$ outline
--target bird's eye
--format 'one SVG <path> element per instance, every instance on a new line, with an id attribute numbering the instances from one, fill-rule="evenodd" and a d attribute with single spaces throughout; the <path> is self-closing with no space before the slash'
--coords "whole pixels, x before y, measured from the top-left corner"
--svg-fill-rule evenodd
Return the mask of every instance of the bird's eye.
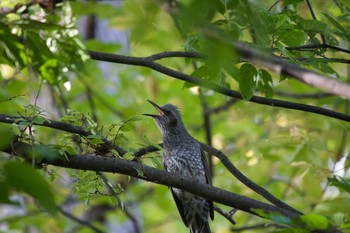
<path id="1" fill-rule="evenodd" d="M 160 111 L 159 115 L 160 113 L 160 116 L 170 115 L 171 113 L 171 112 L 167 110 L 164 110 Z"/>
<path id="2" fill-rule="evenodd" d="M 168 115 L 169 121 L 170 126 L 176 126 L 177 122 L 176 118 L 170 111 Z"/>

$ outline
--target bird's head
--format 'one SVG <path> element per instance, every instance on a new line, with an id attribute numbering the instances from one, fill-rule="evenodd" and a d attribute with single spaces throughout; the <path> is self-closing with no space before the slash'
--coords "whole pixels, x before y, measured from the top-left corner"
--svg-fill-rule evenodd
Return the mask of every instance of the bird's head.
<path id="1" fill-rule="evenodd" d="M 149 100 L 147 101 L 152 104 L 156 109 L 159 113 L 158 115 L 154 114 L 142 114 L 153 118 L 158 126 L 161 130 L 162 132 L 170 130 L 178 127 L 183 125 L 180 113 L 177 107 L 171 104 L 167 104 L 163 106 L 159 106 L 155 103 Z"/>

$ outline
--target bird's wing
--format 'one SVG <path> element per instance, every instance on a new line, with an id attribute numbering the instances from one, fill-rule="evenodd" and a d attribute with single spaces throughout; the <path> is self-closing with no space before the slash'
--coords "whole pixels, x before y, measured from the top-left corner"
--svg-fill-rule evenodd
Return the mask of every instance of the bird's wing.
<path id="1" fill-rule="evenodd" d="M 205 174 L 207 183 L 211 185 L 212 183 L 211 173 L 209 168 L 205 153 L 204 152 L 202 148 L 200 148 L 201 153 L 201 157 L 202 163 L 204 167 Z M 214 211 L 213 202 L 208 200 L 209 204 L 209 214 L 212 220 L 214 219 Z"/>
<path id="2" fill-rule="evenodd" d="M 188 226 L 188 222 L 185 218 L 184 207 L 183 209 L 183 204 L 179 198 L 177 196 L 173 189 L 173 188 L 170 187 L 170 188 L 173 198 L 175 201 L 178 211 L 179 212 L 181 217 L 183 221 L 186 226 L 187 228 Z M 168 170 L 165 162 L 164 164 L 164 169 L 167 171 Z"/>
<path id="3" fill-rule="evenodd" d="M 205 154 L 202 148 L 200 148 L 201 158 L 204 169 L 205 174 L 207 183 L 211 185 L 212 183 L 211 173 L 209 167 L 207 159 Z"/>
<path id="4" fill-rule="evenodd" d="M 187 228 L 189 225 L 189 224 L 185 217 L 184 209 L 182 201 L 179 199 L 173 189 L 174 188 L 171 188 L 170 187 L 171 191 L 173 198 L 174 199 L 178 210 L 183 221 Z"/>

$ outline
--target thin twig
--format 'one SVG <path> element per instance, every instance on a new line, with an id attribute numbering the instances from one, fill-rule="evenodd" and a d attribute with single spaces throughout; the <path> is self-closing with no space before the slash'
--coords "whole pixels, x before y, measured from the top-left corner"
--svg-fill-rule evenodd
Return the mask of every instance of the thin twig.
<path id="1" fill-rule="evenodd" d="M 42 87 L 43 83 L 43 80 L 41 80 L 38 91 L 37 92 L 34 102 L 34 106 L 38 105 L 37 104 L 37 101 L 39 97 Z"/>
<path id="2" fill-rule="evenodd" d="M 71 133 L 76 134 L 83 136 L 87 136 L 92 135 L 92 132 L 86 130 L 82 127 L 77 126 L 66 123 L 53 120 L 48 120 L 48 119 L 39 124 L 33 121 L 32 124 L 35 125 L 42 126 L 56 129 Z M 34 119 L 31 117 L 20 117 L 1 114 L 0 115 L 0 122 L 9 123 L 13 124 L 11 123 L 19 124 L 19 120 L 23 119 L 29 122 L 30 122 Z M 127 151 L 117 145 L 115 145 L 110 141 L 104 137 L 102 137 L 102 139 L 104 143 L 103 145 L 111 148 L 116 150 L 120 156 L 122 156 L 127 153 Z"/>
<path id="3" fill-rule="evenodd" d="M 277 0 L 276 2 L 272 4 L 270 8 L 267 10 L 269 11 L 273 10 L 271 9 L 273 8 L 280 2 L 283 0 Z"/>
<path id="4" fill-rule="evenodd" d="M 59 212 L 68 218 L 80 224 L 81 225 L 85 226 L 89 228 L 95 232 L 98 233 L 104 233 L 106 232 L 102 231 L 96 227 L 94 226 L 89 222 L 81 219 L 72 215 L 71 213 L 67 212 L 61 208 L 58 208 Z"/>
<path id="5" fill-rule="evenodd" d="M 100 93 L 102 92 L 94 90 L 94 87 L 90 85 L 91 84 L 84 79 L 82 78 L 80 79 L 79 79 L 83 85 L 87 87 L 93 95 L 94 99 L 98 101 L 107 109 L 112 113 L 118 117 L 122 119 L 126 119 L 126 118 L 125 114 L 121 111 L 120 111 L 114 106 L 107 101 L 105 100 L 105 96 L 102 96 Z"/>
<path id="6" fill-rule="evenodd" d="M 206 143 L 209 145 L 212 145 L 212 131 L 211 120 L 211 116 L 209 112 L 210 107 L 208 105 L 202 90 L 200 89 L 199 97 L 201 102 L 202 110 L 203 123 L 203 127 L 205 132 L 206 139 Z M 208 165 L 212 180 L 214 176 L 213 158 L 209 153 L 208 155 Z"/>
<path id="7" fill-rule="evenodd" d="M 341 52 L 350 54 L 350 50 L 349 50 L 339 47 L 326 44 L 317 44 L 313 45 L 309 45 L 295 46 L 284 47 L 288 50 L 304 50 L 321 49 L 323 48 L 330 49 Z"/>
<path id="8" fill-rule="evenodd" d="M 141 230 L 139 226 L 138 220 L 131 214 L 126 205 L 122 206 L 121 201 L 118 195 L 113 188 L 108 180 L 106 176 L 102 175 L 104 174 L 100 172 L 97 172 L 97 173 L 101 178 L 103 182 L 109 191 L 109 193 L 113 195 L 113 197 L 117 199 L 118 207 L 122 209 L 126 216 L 129 218 L 133 225 L 135 232 L 136 233 L 141 233 Z"/>
<path id="9" fill-rule="evenodd" d="M 62 104 L 65 111 L 67 111 L 68 108 L 69 110 L 69 105 L 67 100 L 64 98 L 64 94 L 61 87 L 59 86 L 57 86 L 58 93 L 58 97 L 60 100 Z"/>
<path id="10" fill-rule="evenodd" d="M 88 102 L 90 106 L 92 115 L 92 118 L 94 122 L 98 122 L 98 120 L 96 110 L 96 106 L 95 106 L 93 98 L 94 96 L 90 88 L 87 85 L 85 86 L 86 90 L 86 95 L 88 99 Z"/>
<path id="11" fill-rule="evenodd" d="M 212 114 L 216 114 L 226 110 L 234 104 L 238 102 L 240 100 L 238 99 L 232 98 L 230 99 L 223 104 L 219 106 L 212 108 L 209 109 L 209 113 Z"/>
<path id="12" fill-rule="evenodd" d="M 221 215 L 227 219 L 231 224 L 235 225 L 236 223 L 233 218 L 234 213 L 236 212 L 236 209 L 233 209 L 233 211 L 231 210 L 230 212 L 226 212 L 220 208 L 216 205 L 214 205 L 214 210 Z"/>
<path id="13" fill-rule="evenodd" d="M 262 229 L 260 228 L 264 229 L 272 227 L 277 228 L 287 228 L 284 226 L 279 224 L 271 223 L 263 223 L 261 224 L 257 224 L 255 225 L 236 228 L 231 228 L 232 232 L 242 232 L 247 230 Z"/>
<path id="14" fill-rule="evenodd" d="M 185 58 L 202 58 L 202 56 L 195 52 L 187 51 L 167 51 L 169 52 L 165 52 L 154 54 L 145 58 L 145 59 L 149 59 L 153 61 L 154 61 L 166 58 L 172 58 L 176 57 Z"/>
<path id="15" fill-rule="evenodd" d="M 313 19 L 316 20 L 317 20 L 316 16 L 313 10 L 312 6 L 310 2 L 310 0 L 306 0 L 307 4 Z M 320 34 L 322 40 L 322 44 L 326 44 L 326 40 L 324 35 L 321 33 Z"/>
<path id="16" fill-rule="evenodd" d="M 24 97 L 26 95 L 16 95 L 14 96 L 13 96 L 7 99 L 0 100 L 0 104 L 2 102 L 10 101 L 16 98 L 20 97 Z"/>

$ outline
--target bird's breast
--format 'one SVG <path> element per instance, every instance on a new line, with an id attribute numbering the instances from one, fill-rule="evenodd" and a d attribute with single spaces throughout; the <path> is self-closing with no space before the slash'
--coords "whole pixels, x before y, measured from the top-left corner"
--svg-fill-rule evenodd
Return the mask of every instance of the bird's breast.
<path id="1" fill-rule="evenodd" d="M 164 164 L 167 171 L 178 174 L 182 176 L 190 177 L 195 180 L 199 182 L 206 182 L 204 167 L 202 161 L 200 148 L 193 146 L 187 146 L 185 147 L 180 147 L 169 149 L 170 148 L 165 148 Z"/>

